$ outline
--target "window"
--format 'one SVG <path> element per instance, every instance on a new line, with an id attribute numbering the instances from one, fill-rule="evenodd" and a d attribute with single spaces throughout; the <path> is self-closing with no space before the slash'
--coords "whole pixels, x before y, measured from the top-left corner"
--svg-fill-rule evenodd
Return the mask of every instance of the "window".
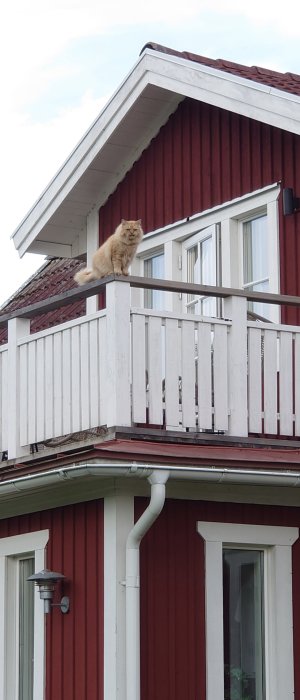
<path id="1" fill-rule="evenodd" d="M 137 274 L 144 274 L 148 276 L 165 276 L 169 279 L 221 286 L 279 293 L 278 197 L 280 192 L 280 185 L 274 184 L 248 194 L 156 231 L 146 234 L 139 246 L 135 269 Z M 174 311 L 219 316 L 221 311 L 221 302 L 210 297 L 198 297 L 183 295 L 174 301 L 175 294 L 172 294 L 172 301 L 167 308 Z M 275 322 L 280 322 L 279 309 L 274 305 L 265 305 L 254 303 L 248 307 L 255 313 Z M 145 297 L 145 302 L 151 309 L 151 303 L 159 305 L 154 308 L 162 308 L 161 301 L 162 293 L 157 292 L 159 301 L 155 301 L 151 293 Z M 162 251 L 164 263 L 158 271 L 154 271 L 155 265 L 162 265 Z"/>
<path id="2" fill-rule="evenodd" d="M 45 565 L 44 557 L 45 547 L 48 540 L 48 531 L 40 531 L 32 533 L 0 539 L 0 696 L 0 700 L 42 700 L 44 693 L 44 620 L 43 605 L 38 593 L 27 579 L 34 571 L 43 569 Z"/>
<path id="3" fill-rule="evenodd" d="M 164 279 L 164 253 L 159 253 L 155 255 L 144 260 L 144 276 L 149 278 Z M 145 308 L 158 309 L 163 309 L 164 292 L 157 290 L 145 289 L 144 294 L 144 302 Z"/>
<path id="4" fill-rule="evenodd" d="M 241 234 L 242 238 L 241 245 L 243 253 L 243 280 L 242 285 L 245 290 L 267 292 L 269 291 L 269 265 L 267 240 L 267 213 L 259 216 L 242 222 L 242 229 Z M 253 302 L 249 302 L 248 306 L 249 310 L 261 316 L 268 318 L 270 313 L 270 309 L 268 305 Z"/>
<path id="5" fill-rule="evenodd" d="M 293 675 L 292 565 L 291 548 L 299 534 L 297 528 L 202 522 L 198 522 L 197 529 L 205 542 L 206 634 L 207 684 L 207 700 L 283 700 L 294 700 Z"/>
<path id="6" fill-rule="evenodd" d="M 264 569 L 264 554 L 262 550 L 231 548 L 223 547 L 223 620 L 224 628 L 223 632 L 224 646 L 224 694 L 225 700 L 233 700 L 237 697 L 258 700 L 265 698 L 264 685 L 265 674 L 264 661 L 264 604 L 263 591 Z"/>

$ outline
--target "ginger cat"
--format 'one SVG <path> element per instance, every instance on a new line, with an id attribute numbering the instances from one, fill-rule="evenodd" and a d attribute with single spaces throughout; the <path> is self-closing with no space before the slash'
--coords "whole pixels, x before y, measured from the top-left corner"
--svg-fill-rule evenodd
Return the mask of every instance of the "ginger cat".
<path id="1" fill-rule="evenodd" d="M 92 260 L 92 269 L 86 268 L 80 270 L 75 274 L 74 279 L 79 285 L 83 285 L 89 282 L 106 276 L 113 273 L 117 275 L 128 275 L 128 269 L 135 255 L 139 243 L 143 236 L 143 231 L 141 225 L 141 220 L 134 221 L 130 220 L 128 221 L 123 219 L 115 231 L 100 247 L 94 254 Z"/>

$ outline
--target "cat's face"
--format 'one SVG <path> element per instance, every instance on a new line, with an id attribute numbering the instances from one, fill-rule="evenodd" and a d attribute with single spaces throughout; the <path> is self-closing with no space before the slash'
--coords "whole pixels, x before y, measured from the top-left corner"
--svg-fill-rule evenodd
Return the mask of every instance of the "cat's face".
<path id="1" fill-rule="evenodd" d="M 126 220 L 122 219 L 122 227 L 121 236 L 127 241 L 131 243 L 141 240 L 143 233 L 141 226 L 141 220 L 133 221 L 135 220 Z"/>

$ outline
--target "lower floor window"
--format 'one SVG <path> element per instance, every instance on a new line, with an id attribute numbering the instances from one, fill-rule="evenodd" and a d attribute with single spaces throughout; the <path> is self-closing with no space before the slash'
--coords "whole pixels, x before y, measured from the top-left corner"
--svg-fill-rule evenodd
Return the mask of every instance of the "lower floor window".
<path id="1" fill-rule="evenodd" d="M 48 529 L 4 538 L 0 538 L 0 700 L 43 700 L 44 694 L 44 619 L 43 604 L 35 587 L 27 580 L 34 572 L 45 568 L 45 549 L 49 535 Z"/>
<path id="2" fill-rule="evenodd" d="M 224 649 L 224 700 L 265 700 L 264 684 L 265 667 L 264 660 L 265 655 L 264 638 L 264 552 L 260 550 L 229 548 L 223 548 L 223 627 Z"/>
<path id="3" fill-rule="evenodd" d="M 293 635 L 292 581 L 292 546 L 299 535 L 298 528 L 210 522 L 197 522 L 197 529 L 205 544 L 206 637 L 207 700 L 294 700 Z"/>

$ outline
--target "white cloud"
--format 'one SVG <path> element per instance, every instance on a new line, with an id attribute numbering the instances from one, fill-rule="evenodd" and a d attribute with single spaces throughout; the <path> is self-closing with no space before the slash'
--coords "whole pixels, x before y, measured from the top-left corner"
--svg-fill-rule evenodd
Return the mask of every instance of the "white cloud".
<path id="1" fill-rule="evenodd" d="M 222 0 L 200 0 L 200 9 L 218 13 L 223 16 L 231 15 L 244 21 L 244 32 L 247 28 L 246 22 L 248 18 L 255 26 L 265 26 L 268 33 L 275 28 L 284 36 L 299 37 L 300 7 L 298 0 L 289 0 L 283 5 L 275 0 L 253 0 L 243 3 L 239 0 Z M 251 50 L 251 34 L 245 37 L 249 45 L 250 52 Z"/>

